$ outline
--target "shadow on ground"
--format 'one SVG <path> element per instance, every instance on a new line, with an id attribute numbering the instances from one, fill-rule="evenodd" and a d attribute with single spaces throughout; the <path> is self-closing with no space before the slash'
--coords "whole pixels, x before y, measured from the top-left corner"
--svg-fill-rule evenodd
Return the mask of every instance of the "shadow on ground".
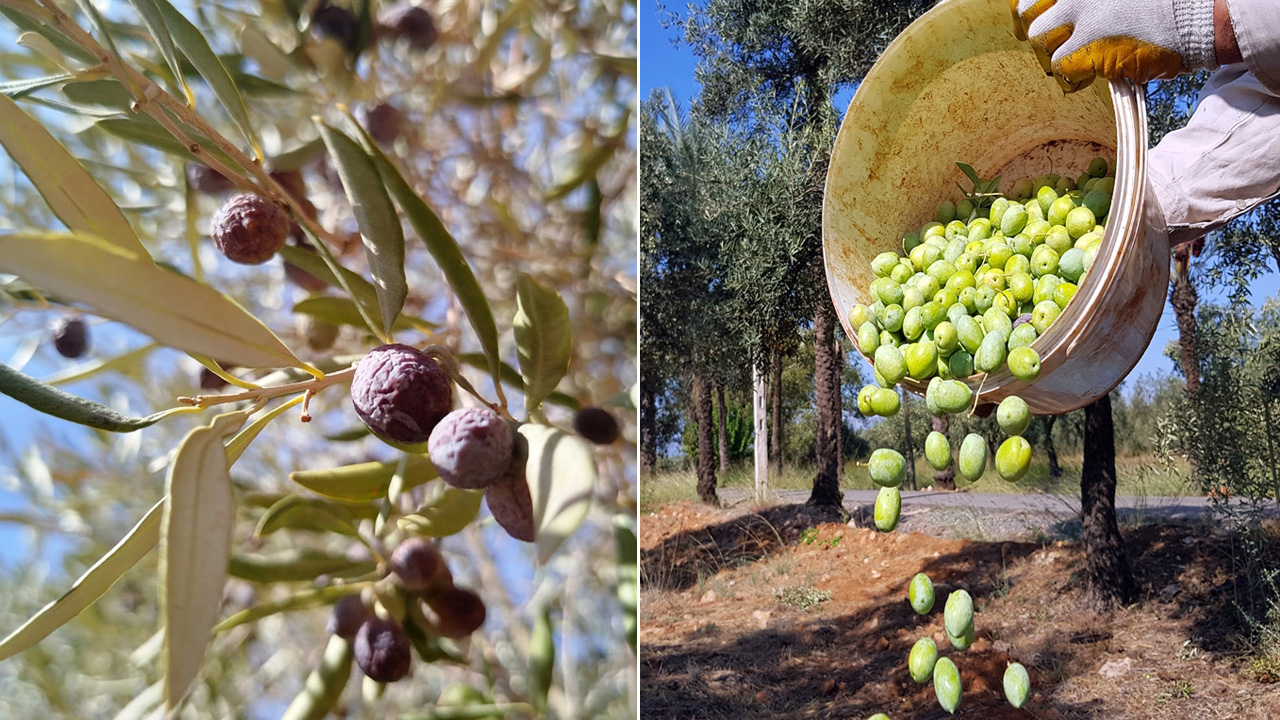
<path id="1" fill-rule="evenodd" d="M 734 720 L 787 717 L 863 718 L 884 711 L 894 720 L 933 720 L 949 717 L 939 706 L 931 684 L 916 684 L 907 673 L 906 657 L 917 638 L 928 635 L 960 666 L 965 693 L 955 718 L 1067 720 L 1091 718 L 1223 717 L 1280 718 L 1280 686 L 1261 684 L 1240 667 L 1248 630 L 1238 609 L 1265 597 L 1243 558 L 1242 537 L 1210 524 L 1127 527 L 1123 534 L 1142 597 L 1137 604 L 1101 618 L 1088 610 L 1078 578 L 1085 558 L 1071 542 L 981 542 L 941 540 L 913 533 L 886 535 L 827 523 L 804 505 L 787 505 L 698 526 L 695 521 L 642 551 L 643 593 L 657 592 L 664 598 L 645 615 L 641 657 L 642 716 L 648 718 L 724 718 Z M 766 587 L 749 589 L 746 577 L 763 564 L 785 562 L 833 597 L 808 614 L 779 606 Z M 960 586 L 969 591 L 977 606 L 977 641 L 963 653 L 950 648 L 942 631 L 942 607 L 949 592 Z M 1014 710 L 1004 701 L 1001 679 L 1008 662 L 1021 661 L 1031 673 L 1034 696 L 1027 710 Z M 915 572 L 928 573 L 938 590 L 934 612 L 917 616 L 905 601 L 907 586 Z M 728 596 L 699 599 L 704 581 L 717 576 L 719 587 L 733 586 Z M 809 527 L 818 527 L 830 547 L 797 540 Z M 1256 556 L 1277 558 L 1276 541 L 1263 535 Z M 858 521 L 870 508 L 856 507 L 853 516 Z"/>

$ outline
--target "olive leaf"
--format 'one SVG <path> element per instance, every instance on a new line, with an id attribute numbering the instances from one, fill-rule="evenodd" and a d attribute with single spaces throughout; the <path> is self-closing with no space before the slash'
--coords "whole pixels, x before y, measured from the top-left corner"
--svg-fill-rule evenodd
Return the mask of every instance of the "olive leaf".
<path id="1" fill-rule="evenodd" d="M 322 574 L 342 578 L 356 577 L 372 571 L 377 567 L 373 560 L 355 560 L 342 555 L 336 555 L 317 550 L 291 549 L 267 555 L 246 555 L 232 554 L 226 566 L 227 572 L 234 577 L 261 583 L 313 581 Z"/>
<path id="2" fill-rule="evenodd" d="M 305 680 L 303 688 L 285 710 L 280 720 L 322 720 L 336 704 L 346 686 L 350 676 L 354 653 L 348 640 L 331 634 L 319 664 Z"/>
<path id="3" fill-rule="evenodd" d="M 590 446 L 580 438 L 545 425 L 529 423 L 520 426 L 518 430 L 528 443 L 529 456 L 526 466 L 526 473 L 533 502 L 537 536 L 536 542 L 539 562 L 546 563 L 561 543 L 575 531 L 585 518 L 592 496 L 596 478 L 596 463 Z"/>
<path id="4" fill-rule="evenodd" d="M 16 164 L 20 167 L 56 215 L 70 230 L 95 235 L 119 247 L 149 259 L 145 248 L 118 206 L 86 170 L 41 124 L 21 110 L 8 96 L 0 96 L 0 141 Z"/>
<path id="5" fill-rule="evenodd" d="M 246 138 L 260 159 L 262 154 L 249 118 L 243 99 L 237 86 L 221 59 L 214 53 L 205 37 L 204 33 L 183 16 L 168 0 L 153 0 L 158 7 L 177 47 L 196 69 L 209 85 L 214 94 L 229 113 L 233 122 Z"/>
<path id="6" fill-rule="evenodd" d="M 500 360 L 497 331 L 490 305 L 456 241 L 434 211 L 414 190 L 400 172 L 362 128 L 352 120 L 352 124 L 357 128 L 361 145 L 372 159 L 386 187 L 399 206 L 403 210 L 414 230 L 426 246 L 458 299 L 476 334 L 489 365 L 495 386 L 500 393 Z"/>
<path id="7" fill-rule="evenodd" d="M 399 462 L 366 462 L 335 468 L 291 472 L 290 479 L 303 487 L 326 497 L 338 500 L 354 502 L 375 501 L 385 497 Z M 409 454 L 404 474 L 402 490 L 409 490 L 439 477 L 427 456 Z"/>
<path id="8" fill-rule="evenodd" d="M 194 96 L 183 74 L 181 62 L 165 19 L 156 0 L 129 0 L 131 4 L 139 14 L 155 41 L 161 55 L 168 65 L 174 77 L 175 82 L 179 85 L 185 95 L 189 105 L 194 106 Z"/>
<path id="9" fill-rule="evenodd" d="M 273 600 L 238 611 L 220 622 L 214 628 L 214 632 L 218 633 L 280 613 L 306 609 L 323 605 L 332 604 L 342 597 L 360 592 L 361 585 L 356 583 L 338 585 L 329 585 L 317 588 L 309 588 L 297 591 L 280 599 Z"/>
<path id="10" fill-rule="evenodd" d="M 624 625 L 628 642 L 632 649 L 636 649 L 638 638 L 638 618 L 637 614 L 638 602 L 638 548 L 633 516 L 620 513 L 614 516 L 615 538 L 618 556 L 617 579 L 617 596 L 624 611 Z"/>
<path id="11" fill-rule="evenodd" d="M 0 84 L 0 93 L 12 99 L 17 100 L 39 90 L 61 84 L 73 80 L 76 76 L 70 73 L 59 73 L 54 75 L 23 80 L 9 81 Z"/>
<path id="12" fill-rule="evenodd" d="M 503 360 L 500 364 L 500 374 L 501 380 L 521 392 L 525 392 L 525 384 L 520 372 Z M 575 411 L 580 408 L 580 403 L 574 398 L 562 392 L 554 391 L 546 397 L 545 402 L 550 402 Z M 482 370 L 488 370 L 488 360 L 482 353 L 460 353 L 457 358 L 463 363 Z"/>
<path id="13" fill-rule="evenodd" d="M 159 540 L 164 501 L 155 504 L 121 540 L 80 576 L 66 593 L 43 608 L 0 642 L 0 661 L 19 653 L 35 644 L 89 607 L 111 587 L 120 577 L 150 551 Z"/>
<path id="14" fill-rule="evenodd" d="M 94 359 L 62 370 L 43 379 L 44 384 L 53 386 L 75 382 L 89 378 L 99 373 L 114 370 L 122 372 L 130 372 L 140 364 L 143 359 L 159 346 L 152 343 L 110 358 Z"/>
<path id="15" fill-rule="evenodd" d="M 373 161 L 355 141 L 327 124 L 317 123 L 322 138 L 341 179 L 343 187 L 357 220 L 378 299 L 384 333 L 389 333 L 402 308 L 408 292 L 404 269 L 404 237 L 398 216 Z"/>
<path id="16" fill-rule="evenodd" d="M 289 366 L 307 368 L 262 322 L 214 288 L 155 265 L 145 257 L 117 248 L 98 238 L 76 234 L 27 232 L 0 235 L 0 270 L 16 274 L 24 280 L 67 301 L 81 302 L 154 338 L 157 342 L 191 353 L 218 357 L 223 361 L 249 367 Z"/>
<path id="17" fill-rule="evenodd" d="M 366 314 L 377 322 L 380 318 L 379 302 L 376 289 L 370 282 L 358 274 L 345 268 L 338 266 L 342 274 L 342 283 L 323 257 L 316 253 L 297 246 L 287 245 L 281 248 L 280 253 L 286 261 L 319 278 L 330 285 L 349 290 L 351 296 L 359 306 L 356 310 L 362 321 L 357 325 L 367 325 L 363 321 Z"/>
<path id="18" fill-rule="evenodd" d="M 24 32 L 31 32 L 45 38 L 60 52 L 65 56 L 90 66 L 98 63 L 99 59 L 90 52 L 54 28 L 8 7 L 0 6 L 0 14 Z"/>
<path id="19" fill-rule="evenodd" d="M 533 412 L 556 387 L 567 371 L 572 349 L 571 328 L 567 306 L 557 293 L 541 285 L 523 272 L 517 279 L 517 311 L 512 323 L 516 341 L 521 372 L 524 382 L 527 411 Z"/>
<path id="20" fill-rule="evenodd" d="M 462 531 L 477 516 L 484 492 L 467 490 L 447 486 L 437 496 L 414 513 L 401 517 L 398 521 L 399 528 L 406 532 L 429 537 L 445 537 Z"/>
<path id="21" fill-rule="evenodd" d="M 292 312 L 311 316 L 321 321 L 333 324 L 363 327 L 364 323 L 359 311 L 354 302 L 348 298 L 321 295 L 308 297 L 300 301 L 293 306 Z M 401 313 L 392 325 L 392 330 L 404 330 L 415 329 L 425 332 L 430 332 L 440 327 L 435 323 Z"/>
<path id="22" fill-rule="evenodd" d="M 172 710 L 189 691 L 198 673 L 216 622 L 226 579 L 235 509 L 228 459 L 222 439 L 239 429 L 248 417 L 248 412 L 239 411 L 218 416 L 210 424 L 192 429 L 181 442 L 170 466 L 166 484 L 166 502 L 161 525 L 159 576 L 160 597 L 165 630 L 164 653 L 166 709 Z"/>
<path id="23" fill-rule="evenodd" d="M 262 514 L 254 532 L 254 537 L 262 537 L 283 529 L 290 529 L 321 532 L 329 532 L 358 537 L 355 526 L 356 520 L 373 518 L 377 515 L 377 509 L 367 504 L 352 504 L 295 495 L 288 495 L 276 502 Z"/>
<path id="24" fill-rule="evenodd" d="M 195 156 L 186 145 L 176 139 L 154 119 L 148 116 L 138 115 L 125 117 L 106 117 L 97 121 L 90 127 L 102 130 L 111 135 L 127 141 L 150 147 L 183 160 L 196 160 Z M 64 86 L 63 93 L 76 102 L 87 101 L 91 104 L 103 104 L 110 101 L 111 85 L 120 86 L 113 81 L 101 81 L 110 84 L 84 83 Z M 198 143 L 204 152 L 214 157 L 232 169 L 239 167 L 231 158 L 193 129 L 184 127 L 184 131 Z M 182 124 L 174 118 L 175 123 Z"/>
<path id="25" fill-rule="evenodd" d="M 552 684 L 555 661 L 555 646 L 554 631 L 550 615 L 550 608 L 544 605 L 538 613 L 531 631 L 529 661 L 529 683 L 534 707 L 541 714 L 546 714 L 547 696 Z"/>

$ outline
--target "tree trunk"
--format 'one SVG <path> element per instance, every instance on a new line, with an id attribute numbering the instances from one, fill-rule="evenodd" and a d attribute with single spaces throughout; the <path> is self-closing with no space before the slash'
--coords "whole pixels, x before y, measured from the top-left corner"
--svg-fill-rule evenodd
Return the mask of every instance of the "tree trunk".
<path id="1" fill-rule="evenodd" d="M 1186 381 L 1186 393 L 1189 401 L 1193 401 L 1200 387 L 1200 381 L 1196 340 L 1196 308 L 1198 301 L 1197 293 L 1185 272 L 1176 272 L 1169 300 L 1175 312 L 1179 332 L 1180 364 Z"/>
<path id="2" fill-rule="evenodd" d="M 901 397 L 901 411 L 904 421 L 906 471 L 906 481 L 909 488 L 913 490 L 917 489 L 916 474 L 910 419 L 909 404 L 909 398 L 910 394 L 904 387 L 899 390 Z"/>
<path id="3" fill-rule="evenodd" d="M 943 470 L 935 470 L 933 474 L 933 484 L 935 489 L 946 490 L 956 490 L 954 464 L 954 457 L 952 464 Z M 936 416 L 932 418 L 932 430 L 947 435 L 949 432 L 950 418 L 947 414 L 940 417 Z"/>
<path id="4" fill-rule="evenodd" d="M 714 505 L 719 505 L 716 489 L 717 480 L 716 475 L 714 447 L 711 383 L 704 374 L 696 374 L 694 380 L 694 399 L 698 429 L 697 493 L 702 502 Z"/>
<path id="5" fill-rule="evenodd" d="M 716 389 L 716 405 L 718 422 L 717 422 L 719 457 L 719 470 L 721 474 L 727 473 L 729 469 L 729 456 L 726 403 L 724 386 L 722 380 L 715 383 Z"/>
<path id="6" fill-rule="evenodd" d="M 824 294 L 819 294 L 814 316 L 815 398 L 817 407 L 816 450 L 816 473 L 813 483 L 813 489 L 807 504 L 841 507 L 842 503 L 842 493 L 839 487 L 839 467 L 838 421 L 841 405 L 838 392 L 840 370 L 839 353 L 835 345 L 834 328 L 835 324 L 834 311 L 829 298 Z"/>
<path id="7" fill-rule="evenodd" d="M 1180 364 L 1185 380 L 1185 392 L 1189 412 L 1192 416 L 1187 425 L 1192 433 L 1197 432 L 1194 415 L 1197 411 L 1197 399 L 1200 388 L 1200 379 L 1196 330 L 1196 310 L 1198 295 L 1189 278 L 1190 244 L 1184 244 L 1175 249 L 1174 276 L 1170 293 L 1170 302 L 1173 307 L 1179 332 Z M 1200 479 L 1196 451 L 1186 453 L 1192 479 Z M 1192 443 L 1192 449 L 1197 445 Z"/>
<path id="8" fill-rule="evenodd" d="M 1116 480 L 1114 430 L 1110 397 L 1106 395 L 1085 408 L 1084 457 L 1081 482 L 1082 516 L 1082 538 L 1085 554 L 1085 584 L 1096 610 L 1108 610 L 1119 604 L 1126 604 L 1136 599 L 1136 588 L 1118 528 L 1115 509 Z"/>
<path id="9" fill-rule="evenodd" d="M 1043 416 L 1045 438 L 1044 442 L 1049 464 L 1049 476 L 1056 479 L 1062 477 L 1062 472 L 1052 435 L 1052 431 L 1058 417 L 1057 415 Z"/>
<path id="10" fill-rule="evenodd" d="M 640 442 L 641 468 L 642 474 L 654 473 L 656 467 L 657 451 L 656 394 L 651 384 L 642 379 L 640 391 Z"/>
<path id="11" fill-rule="evenodd" d="M 771 406 L 770 461 L 772 475 L 775 479 L 781 477 L 782 467 L 783 439 L 782 424 L 782 359 L 779 353 L 773 352 L 772 377 L 769 390 Z"/>

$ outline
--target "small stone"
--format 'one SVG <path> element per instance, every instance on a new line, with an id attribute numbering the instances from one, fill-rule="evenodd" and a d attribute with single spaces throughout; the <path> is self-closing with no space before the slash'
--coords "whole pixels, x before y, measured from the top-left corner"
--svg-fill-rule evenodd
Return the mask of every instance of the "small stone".
<path id="1" fill-rule="evenodd" d="M 700 604 L 708 604 L 716 601 L 718 597 L 715 591 L 709 588 L 702 596 L 700 600 Z"/>
<path id="2" fill-rule="evenodd" d="M 1123 676 L 1130 672 L 1132 668 L 1132 662 L 1131 658 L 1123 658 L 1125 659 L 1108 661 L 1102 666 L 1098 672 L 1100 676 L 1111 678 Z"/>

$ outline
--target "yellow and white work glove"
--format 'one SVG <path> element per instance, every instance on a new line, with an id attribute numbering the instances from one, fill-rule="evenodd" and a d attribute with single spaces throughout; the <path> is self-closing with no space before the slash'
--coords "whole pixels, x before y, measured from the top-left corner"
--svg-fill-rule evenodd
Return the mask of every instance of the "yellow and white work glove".
<path id="1" fill-rule="evenodd" d="M 1065 90 L 1073 91 L 1088 86 L 1097 75 L 1109 79 L 1128 78 L 1140 83 L 1159 78 L 1171 78 L 1181 73 L 1218 66 L 1214 43 L 1214 0 L 1127 0 L 1112 2 L 1093 0 L 1011 0 L 1016 34 L 1020 40 L 1029 40 L 1046 71 L 1054 74 Z"/>

